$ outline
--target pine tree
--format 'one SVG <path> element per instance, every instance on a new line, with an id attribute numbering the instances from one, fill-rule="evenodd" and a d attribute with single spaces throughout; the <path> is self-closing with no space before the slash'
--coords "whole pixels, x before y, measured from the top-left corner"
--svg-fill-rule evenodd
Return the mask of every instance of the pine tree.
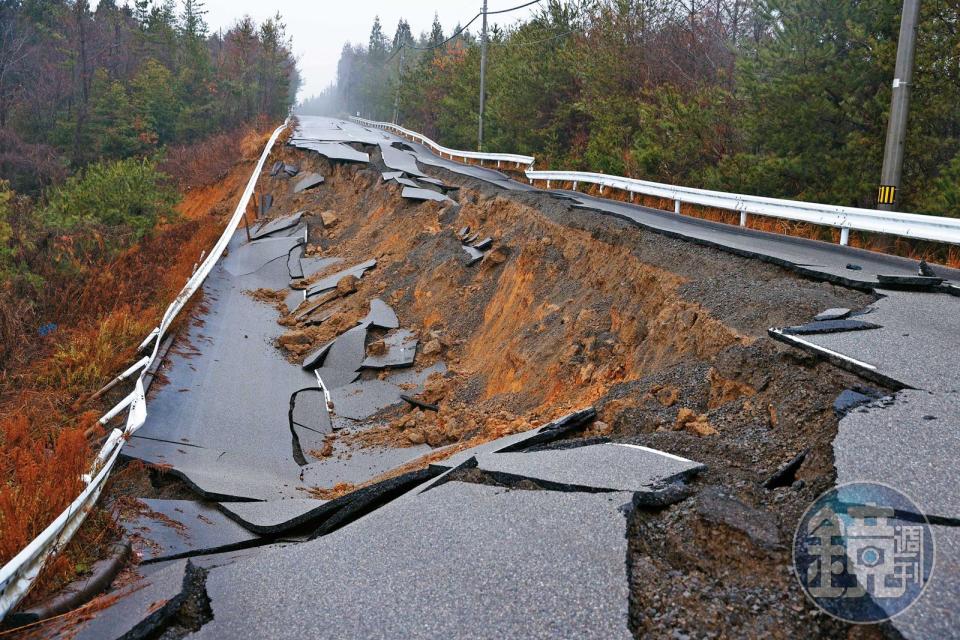
<path id="1" fill-rule="evenodd" d="M 368 54 L 372 60 L 380 61 L 386 58 L 387 52 L 387 39 L 383 32 L 382 25 L 378 15 L 376 16 L 370 34 L 368 48 Z"/>
<path id="2" fill-rule="evenodd" d="M 436 12 L 434 18 L 432 25 L 430 35 L 427 42 L 427 46 L 432 47 L 438 47 L 445 39 L 443 29 Z"/>

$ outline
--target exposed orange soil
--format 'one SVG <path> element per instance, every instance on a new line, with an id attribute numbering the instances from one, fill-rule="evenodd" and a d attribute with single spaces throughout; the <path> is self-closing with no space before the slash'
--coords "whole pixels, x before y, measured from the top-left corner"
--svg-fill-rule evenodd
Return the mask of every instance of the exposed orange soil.
<path id="1" fill-rule="evenodd" d="M 435 447 L 450 447 L 372 481 L 378 481 L 489 440 L 524 431 L 595 402 L 615 386 L 687 358 L 707 359 L 733 345 L 750 345 L 754 340 L 714 319 L 704 308 L 678 295 L 684 278 L 638 260 L 627 246 L 604 241 L 552 221 L 535 208 L 500 197 L 487 198 L 463 189 L 458 211 L 437 203 L 413 205 L 401 199 L 397 187 L 379 184 L 379 174 L 350 167 L 327 167 L 322 160 L 284 149 L 285 159 L 302 163 L 304 171 L 318 169 L 328 178 L 319 195 L 287 195 L 288 187 L 280 179 L 263 185 L 274 193 L 276 215 L 303 209 L 313 214 L 332 208 L 341 220 L 332 229 L 324 229 L 317 216 L 311 218 L 311 244 L 316 254 L 342 257 L 344 262 L 312 277 L 311 281 L 375 256 L 379 265 L 360 280 L 356 294 L 335 297 L 313 315 L 335 310 L 333 317 L 317 327 L 307 327 L 290 315 L 280 321 L 289 328 L 279 346 L 292 361 L 353 326 L 368 310 L 369 300 L 379 296 L 396 308 L 402 326 L 417 331 L 422 345 L 416 366 L 421 369 L 441 359 L 450 367 L 446 376 L 432 376 L 421 399 L 439 404 L 440 412 L 402 411 L 375 428 L 333 436 L 353 446 L 408 446 L 425 443 Z M 466 267 L 455 231 L 465 225 L 494 237 L 494 251 L 474 267 Z M 317 488 L 317 495 L 327 499 L 348 493 L 356 487 Z M 440 354 L 424 355 L 423 346 L 434 339 L 440 344 Z M 453 392 L 470 382 L 475 392 L 468 400 Z M 517 412 L 510 401 L 522 394 L 526 410 Z M 733 387 L 717 394 L 734 397 L 739 388 Z"/>

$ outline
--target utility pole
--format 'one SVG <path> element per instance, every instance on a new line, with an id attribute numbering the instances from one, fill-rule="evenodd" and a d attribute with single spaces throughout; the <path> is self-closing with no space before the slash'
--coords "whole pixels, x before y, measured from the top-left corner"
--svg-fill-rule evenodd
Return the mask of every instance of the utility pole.
<path id="1" fill-rule="evenodd" d="M 478 147 L 478 152 L 483 150 L 483 132 L 485 101 L 485 82 L 487 51 L 487 39 L 488 35 L 487 26 L 487 0 L 483 0 L 482 11 L 481 57 L 480 68 L 480 91 L 479 114 Z"/>
<path id="2" fill-rule="evenodd" d="M 395 97 L 393 120 L 394 125 L 398 124 L 399 107 L 402 81 L 403 66 L 405 49 L 405 43 L 401 47 L 399 55 L 398 78 L 398 84 Z"/>
<path id="3" fill-rule="evenodd" d="M 901 183 L 904 148 L 907 130 L 910 94 L 915 54 L 916 34 L 920 8 L 920 0 L 904 0 L 900 29 L 890 112 L 880 184 L 877 201 L 880 209 L 891 211 L 897 209 L 898 193 Z"/>

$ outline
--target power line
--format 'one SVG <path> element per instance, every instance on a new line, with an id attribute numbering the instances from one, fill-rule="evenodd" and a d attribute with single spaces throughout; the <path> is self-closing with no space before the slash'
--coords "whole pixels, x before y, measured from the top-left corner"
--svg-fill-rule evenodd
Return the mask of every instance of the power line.
<path id="1" fill-rule="evenodd" d="M 507 13 L 528 7 L 535 4 L 539 4 L 543 0 L 533 0 L 527 3 L 510 8 L 494 11 L 488 11 L 486 15 L 494 15 L 498 14 Z"/>
<path id="2" fill-rule="evenodd" d="M 385 61 L 384 64 L 389 62 L 404 48 L 412 50 L 423 51 L 427 51 L 441 48 L 457 38 L 479 18 L 483 15 L 483 11 L 475 15 L 467 23 L 445 40 L 438 44 L 420 47 L 404 43 L 397 47 Z M 534 0 L 520 5 L 505 9 L 494 11 L 486 11 L 487 15 L 503 14 L 519 10 L 542 2 L 544 0 Z"/>

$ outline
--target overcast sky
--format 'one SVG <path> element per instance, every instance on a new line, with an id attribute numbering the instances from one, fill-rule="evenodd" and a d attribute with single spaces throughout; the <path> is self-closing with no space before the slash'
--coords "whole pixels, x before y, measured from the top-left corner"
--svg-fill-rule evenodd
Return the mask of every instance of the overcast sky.
<path id="1" fill-rule="evenodd" d="M 229 28 L 241 15 L 248 14 L 258 23 L 279 11 L 285 20 L 304 80 L 300 98 L 316 94 L 335 80 L 337 62 L 344 42 L 366 43 L 375 16 L 379 15 L 388 39 L 392 37 L 399 19 L 406 18 L 415 36 L 430 29 L 436 11 L 448 37 L 457 23 L 464 24 L 480 11 L 482 0 L 288 0 L 276 3 L 260 0 L 204 0 L 208 13 L 206 19 L 211 31 Z M 529 16 L 537 5 L 514 12 L 490 17 L 490 22 L 506 25 Z M 523 4 L 525 0 L 488 0 L 488 10 L 493 11 Z M 479 21 L 470 29 L 476 33 L 479 29 Z"/>

